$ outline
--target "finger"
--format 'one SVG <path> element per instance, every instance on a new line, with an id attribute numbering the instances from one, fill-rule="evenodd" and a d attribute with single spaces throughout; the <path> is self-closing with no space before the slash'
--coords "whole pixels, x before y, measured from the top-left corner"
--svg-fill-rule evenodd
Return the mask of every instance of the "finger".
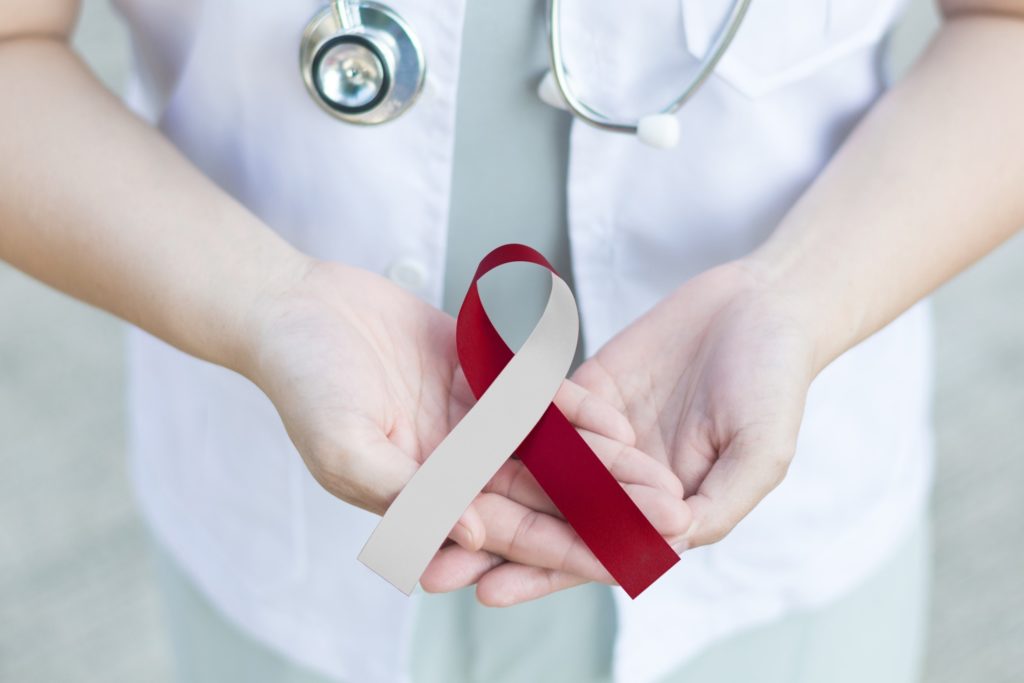
<path id="1" fill-rule="evenodd" d="M 665 465 L 640 450 L 585 430 L 581 434 L 591 449 L 614 478 L 629 489 L 628 485 L 646 486 L 663 492 L 673 500 L 681 500 L 684 496 L 683 486 L 676 475 Z M 504 463 L 488 483 L 484 490 L 501 494 L 526 506 L 559 517 L 563 516 L 521 460 L 511 459 Z"/>
<path id="2" fill-rule="evenodd" d="M 511 561 L 537 566 L 563 570 L 594 579 L 610 580 L 608 573 L 583 543 L 577 534 L 565 521 L 524 506 L 497 494 L 485 493 L 479 497 L 479 509 L 486 522 L 486 537 L 483 549 Z"/>
<path id="3" fill-rule="evenodd" d="M 506 607 L 536 599 L 569 588 L 587 583 L 587 579 L 567 572 L 524 565 L 517 563 L 505 562 L 488 571 L 476 580 L 476 598 L 484 605 L 495 607 Z"/>
<path id="4" fill-rule="evenodd" d="M 669 496 L 658 490 L 645 486 L 629 484 L 624 486 L 625 491 L 654 528 L 671 543 L 676 539 L 681 538 L 690 527 L 693 520 L 693 514 L 689 505 L 682 499 Z"/>
<path id="5" fill-rule="evenodd" d="M 626 413 L 626 406 L 619 388 L 613 378 L 595 358 L 590 358 L 579 366 L 572 375 L 572 381 L 580 385 L 612 406 L 622 414 Z"/>
<path id="6" fill-rule="evenodd" d="M 507 459 L 484 487 L 483 492 L 496 493 L 530 508 L 555 516 L 562 516 L 557 508 L 526 466 L 520 459 Z"/>
<path id="7" fill-rule="evenodd" d="M 624 443 L 599 434 L 587 431 L 579 432 L 590 448 L 617 481 L 647 486 L 658 489 L 675 498 L 683 498 L 684 494 L 682 483 L 668 466 L 643 451 Z"/>
<path id="8" fill-rule="evenodd" d="M 452 399 L 448 426 L 449 432 L 457 424 L 476 401 L 464 372 L 460 364 L 456 369 L 453 377 L 450 391 Z"/>
<path id="9" fill-rule="evenodd" d="M 592 580 L 610 581 L 611 577 L 578 535 L 565 520 L 542 513 L 496 494 L 484 492 L 476 501 L 486 526 L 486 537 L 483 549 L 515 562 L 573 573 Z M 691 516 L 685 501 L 673 499 L 649 487 L 629 485 L 626 490 L 643 513 L 663 535 L 680 536 L 689 527 Z"/>
<path id="10" fill-rule="evenodd" d="M 784 479 L 796 445 L 785 439 L 748 438 L 729 444 L 704 478 L 697 493 L 687 499 L 693 515 L 693 527 L 685 534 L 688 544 L 692 547 L 714 543 L 725 537 L 757 504 Z"/>
<path id="11" fill-rule="evenodd" d="M 336 455 L 325 457 L 315 457 L 307 460 L 311 471 L 320 484 L 331 493 L 345 501 L 380 515 L 384 513 L 419 468 L 419 464 L 389 440 L 385 434 L 374 425 L 356 418 L 346 425 L 348 436 L 345 447 L 328 450 Z M 484 523 L 477 509 L 471 504 L 463 513 L 449 534 L 450 538 L 469 550 L 477 550 L 482 546 L 485 535 Z"/>
<path id="12" fill-rule="evenodd" d="M 562 383 L 553 400 L 555 405 L 574 426 L 615 440 L 628 445 L 635 445 L 636 435 L 627 417 L 610 402 L 573 381 L 567 379 Z"/>
<path id="13" fill-rule="evenodd" d="M 430 592 L 450 591 L 472 584 L 504 560 L 500 555 L 479 548 L 490 539 L 489 548 L 499 546 L 507 549 L 511 542 L 501 540 L 511 538 L 524 525 L 531 510 L 508 499 L 503 501 L 490 495 L 481 501 L 482 493 L 468 510 L 482 525 L 484 516 L 495 517 L 492 533 L 473 531 L 474 540 L 469 542 L 453 534 L 459 545 L 443 547 L 421 578 L 421 585 Z M 562 563 L 570 567 L 583 562 L 593 567 L 596 559 L 566 523 L 553 528 L 544 521 L 519 534 L 516 558 L 528 558 L 533 562 Z M 660 533 L 668 537 L 678 537 L 690 526 L 691 517 L 688 506 L 677 497 L 646 485 L 627 484 L 623 487 Z M 512 563 L 521 569 L 509 573 L 509 581 L 523 579 L 515 588 L 517 597 L 509 598 L 512 602 L 533 599 L 553 590 L 560 590 L 588 580 L 570 572 Z M 517 470 L 536 484 L 528 470 L 519 461 L 509 461 L 506 466 Z M 570 557 L 554 552 L 536 552 L 536 548 L 550 550 L 566 543 L 570 545 Z M 597 575 L 608 582 L 611 578 L 602 567 Z M 523 576 L 526 569 L 537 570 L 529 572 L 529 577 Z M 502 578 L 496 585 L 504 584 L 507 579 Z"/>
<path id="14" fill-rule="evenodd" d="M 506 607 L 540 598 L 556 592 L 587 583 L 589 579 L 564 571 L 526 565 L 514 562 L 503 562 L 479 576 L 474 577 L 474 581 L 477 585 L 476 594 L 478 601 L 487 606 Z M 677 553 L 681 553 L 688 548 L 688 544 L 681 539 L 672 544 Z"/>
<path id="15" fill-rule="evenodd" d="M 667 538 L 675 538 L 685 532 L 691 521 L 689 507 L 683 501 L 683 492 L 680 482 L 665 466 L 634 448 L 623 446 L 609 439 L 591 434 L 583 434 L 593 450 L 656 529 Z M 496 493 L 523 506 L 560 519 L 565 518 L 521 460 L 511 459 L 506 461 L 484 488 L 484 492 Z M 468 528 L 454 528 L 452 538 L 468 550 L 478 550 L 486 545 L 487 525 L 472 505 L 462 521 Z"/>
<path id="16" fill-rule="evenodd" d="M 490 571 L 504 562 L 502 557 L 486 551 L 471 551 L 457 545 L 450 545 L 440 549 L 421 576 L 419 582 L 424 591 L 433 593 L 453 591 L 473 584 Z"/>
<path id="17" fill-rule="evenodd" d="M 573 425 L 630 445 L 635 443 L 636 435 L 627 417 L 612 403 L 571 380 L 566 379 L 561 384 L 553 399 L 553 403 Z M 461 419 L 476 400 L 467 381 L 461 365 L 456 371 L 452 382 L 451 393 L 453 401 L 453 410 L 450 416 L 451 428 Z"/>
<path id="18" fill-rule="evenodd" d="M 721 450 L 717 438 L 709 432 L 705 414 L 701 412 L 686 415 L 677 430 L 677 441 L 671 448 L 671 468 L 682 484 L 685 491 L 692 493 L 698 491 L 701 483 L 719 457 Z"/>
<path id="19" fill-rule="evenodd" d="M 327 438 L 326 443 L 311 447 L 299 446 L 299 450 L 313 476 L 326 490 L 344 501 L 379 515 L 383 514 L 419 468 L 418 463 L 388 439 L 378 426 L 368 419 L 357 416 L 348 416 L 338 421 L 337 438 Z"/>
<path id="20" fill-rule="evenodd" d="M 678 536 L 687 529 L 692 518 L 688 505 L 684 502 L 682 493 L 668 492 L 645 483 L 630 483 L 619 481 L 624 490 L 657 530 L 665 536 Z M 524 464 L 517 460 L 508 460 L 485 488 L 483 492 L 496 493 L 527 508 L 564 520 L 564 516 L 556 507 Z M 481 521 L 485 535 L 487 526 L 486 521 Z"/>
<path id="21" fill-rule="evenodd" d="M 462 547 L 470 551 L 478 551 L 482 546 L 486 536 L 485 526 L 482 518 L 475 505 L 471 503 L 465 511 L 448 536 Z"/>
<path id="22" fill-rule="evenodd" d="M 478 601 L 487 606 L 505 607 L 537 599 L 556 592 L 587 583 L 588 579 L 571 573 L 554 569 L 526 565 L 516 562 L 503 562 L 479 576 L 474 576 L 473 582 L 477 584 L 476 594 Z M 672 544 L 677 553 L 683 553 L 690 545 L 679 536 Z"/>

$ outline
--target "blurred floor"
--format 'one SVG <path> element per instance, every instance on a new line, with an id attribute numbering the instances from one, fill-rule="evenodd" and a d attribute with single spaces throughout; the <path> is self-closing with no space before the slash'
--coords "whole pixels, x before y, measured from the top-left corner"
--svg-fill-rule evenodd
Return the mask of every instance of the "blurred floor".
<path id="1" fill-rule="evenodd" d="M 168 682 L 169 660 L 142 529 L 131 500 L 124 465 L 122 386 L 122 327 L 115 319 L 76 303 L 0 264 L 0 681 L 89 683 Z M 939 372 L 936 405 L 939 457 L 934 505 L 936 524 L 936 568 L 927 682 L 1024 682 L 1024 375 L 1024 236 L 1017 238 L 939 292 L 936 297 Z M 89 0 L 75 41 L 111 88 L 122 85 L 127 49 L 124 37 L 104 1 Z M 896 63 L 905 65 L 935 23 L 928 7 L 918 0 L 896 40 Z"/>

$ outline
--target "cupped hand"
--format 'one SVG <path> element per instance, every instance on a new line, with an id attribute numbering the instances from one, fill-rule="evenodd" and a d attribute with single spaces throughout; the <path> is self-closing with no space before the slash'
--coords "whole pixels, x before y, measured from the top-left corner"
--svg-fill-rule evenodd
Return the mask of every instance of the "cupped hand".
<path id="1" fill-rule="evenodd" d="M 314 261 L 294 285 L 264 304 L 255 324 L 253 351 L 246 373 L 273 401 L 294 444 L 316 481 L 341 500 L 381 515 L 423 462 L 475 401 L 457 362 L 454 319 L 377 274 L 339 264 Z M 449 534 L 468 554 L 464 559 L 450 558 L 430 575 L 453 584 L 473 571 L 475 552 L 496 551 L 526 563 L 559 552 L 572 540 L 567 525 L 550 514 L 550 501 L 517 459 L 504 464 Z M 635 462 L 627 446 L 635 437 L 627 419 L 611 404 L 567 380 L 556 395 L 555 403 L 609 461 L 616 459 L 623 483 L 658 510 L 669 510 L 678 497 L 650 495 L 655 486 L 678 489 L 678 482 L 668 469 L 648 459 Z"/>
<path id="2" fill-rule="evenodd" d="M 690 527 L 669 540 L 678 549 L 713 543 L 724 537 L 783 479 L 793 455 L 808 389 L 816 371 L 815 344 L 795 297 L 775 292 L 752 265 L 739 261 L 720 266 L 690 280 L 606 344 L 574 374 L 573 380 L 626 413 L 636 434 L 636 447 L 670 468 L 682 483 L 693 519 Z M 529 600 L 594 579 L 566 567 L 531 567 L 518 562 L 495 562 L 493 567 L 478 577 L 477 595 L 485 604 L 508 605 Z"/>

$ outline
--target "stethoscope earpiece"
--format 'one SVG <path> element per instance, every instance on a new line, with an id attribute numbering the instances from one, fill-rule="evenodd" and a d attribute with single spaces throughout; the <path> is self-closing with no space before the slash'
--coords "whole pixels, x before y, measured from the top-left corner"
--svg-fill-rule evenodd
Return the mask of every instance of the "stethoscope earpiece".
<path id="1" fill-rule="evenodd" d="M 540 100 L 549 106 L 566 111 L 570 111 L 568 106 L 558 86 L 552 71 L 547 70 L 538 85 L 537 94 Z"/>
<path id="2" fill-rule="evenodd" d="M 422 89 L 426 70 L 424 55 L 417 40 L 400 16 L 384 5 L 367 0 L 334 0 L 330 5 L 316 14 L 306 26 L 300 46 L 300 65 L 307 90 L 318 105 L 333 116 L 351 123 L 371 125 L 390 121 L 402 114 L 414 103 Z"/>
<path id="3" fill-rule="evenodd" d="M 700 88 L 712 73 L 729 46 L 742 23 L 751 0 L 733 0 L 723 25 L 701 61 L 696 73 L 678 96 L 656 113 L 644 116 L 634 121 L 616 119 L 589 105 L 580 98 L 573 89 L 562 52 L 562 37 L 560 8 L 561 0 L 547 0 L 547 22 L 551 71 L 545 75 L 538 87 L 538 94 L 544 102 L 569 111 L 580 120 L 596 128 L 612 132 L 635 134 L 642 142 L 656 148 L 667 149 L 677 146 L 680 136 L 676 113 Z"/>
<path id="4" fill-rule="evenodd" d="M 652 147 L 660 149 L 670 149 L 677 146 L 680 138 L 679 122 L 674 114 L 652 114 L 641 117 L 638 121 L 636 134 L 640 141 Z"/>
<path id="5" fill-rule="evenodd" d="M 639 140 L 645 144 L 660 149 L 670 149 L 677 146 L 680 138 L 680 130 L 678 120 L 674 114 L 660 113 L 645 116 L 640 118 L 637 123 L 635 132 Z M 538 84 L 537 93 L 539 99 L 550 106 L 567 111 L 571 111 L 567 102 L 562 92 L 559 88 L 553 72 L 547 71 Z"/>

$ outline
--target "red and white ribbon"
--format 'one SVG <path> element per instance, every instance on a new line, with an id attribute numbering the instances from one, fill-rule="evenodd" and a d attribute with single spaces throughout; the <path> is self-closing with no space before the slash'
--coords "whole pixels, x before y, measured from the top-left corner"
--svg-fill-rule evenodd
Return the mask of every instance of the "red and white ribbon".
<path id="1" fill-rule="evenodd" d="M 570 423 L 551 402 L 570 367 L 575 351 L 579 325 L 576 303 L 568 287 L 542 255 L 526 245 L 508 244 L 491 251 L 480 263 L 458 315 L 456 340 L 459 359 L 477 402 L 421 466 L 392 503 L 358 556 L 360 561 L 408 595 L 412 592 L 422 573 L 466 508 L 508 457 L 516 453 L 572 527 L 629 596 L 634 598 L 679 560 L 679 556 L 648 521 Z M 476 285 L 480 277 L 498 266 L 515 261 L 532 262 L 550 270 L 552 283 L 546 309 L 529 337 L 516 354 L 508 348 L 486 314 Z"/>

